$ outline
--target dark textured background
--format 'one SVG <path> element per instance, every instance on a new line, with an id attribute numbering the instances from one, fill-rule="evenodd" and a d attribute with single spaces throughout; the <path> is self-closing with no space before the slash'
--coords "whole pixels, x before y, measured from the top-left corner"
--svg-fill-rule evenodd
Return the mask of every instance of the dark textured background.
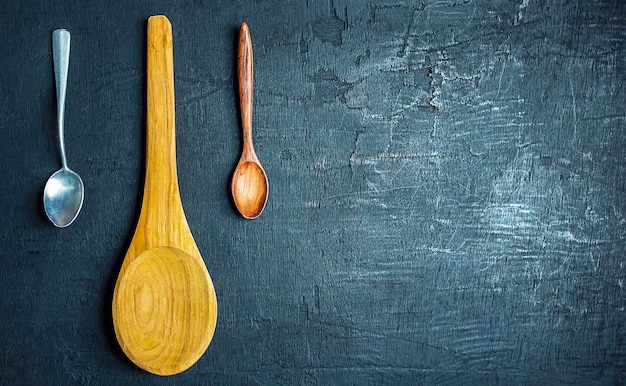
<path id="1" fill-rule="evenodd" d="M 0 148 L 3 159 L 0 273 L 0 379 L 2 384 L 456 384 L 625 384 L 626 380 L 626 7 L 626 1 L 460 1 L 359 0 L 127 2 L 9 1 L 0 3 Z M 218 325 L 211 345 L 196 365 L 183 374 L 162 379 L 137 369 L 122 355 L 112 331 L 110 304 L 116 276 L 137 219 L 143 177 L 145 114 L 145 33 L 147 16 L 165 13 L 173 24 L 179 180 L 188 221 L 214 281 L 219 303 Z M 237 26 L 245 20 L 251 28 L 255 58 L 254 136 L 257 152 L 268 173 L 271 191 L 265 213 L 250 222 L 237 215 L 229 195 L 229 178 L 238 158 L 241 141 L 234 73 Z M 55 125 L 55 100 L 50 31 L 61 26 L 72 33 L 66 124 L 67 161 L 86 183 L 86 200 L 78 220 L 67 229 L 55 229 L 44 216 L 40 199 L 45 181 L 60 166 Z"/>

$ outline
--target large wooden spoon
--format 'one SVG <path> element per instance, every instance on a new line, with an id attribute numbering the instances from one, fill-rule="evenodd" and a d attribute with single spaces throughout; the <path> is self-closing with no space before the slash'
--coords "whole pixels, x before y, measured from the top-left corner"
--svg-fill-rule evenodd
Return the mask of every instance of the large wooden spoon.
<path id="1" fill-rule="evenodd" d="M 217 314 L 217 300 L 211 279 L 187 223 L 180 198 L 176 167 L 174 90 L 172 32 L 170 22 L 165 16 L 153 16 L 148 19 L 147 65 L 147 131 L 146 172 L 142 206 L 137 226 L 117 279 L 113 297 L 112 311 L 115 333 L 122 350 L 140 368 L 157 375 L 170 375 L 182 372 L 194 364 L 206 351 L 215 330 Z"/>
<path id="2" fill-rule="evenodd" d="M 253 89 L 253 56 L 252 45 L 249 28 L 244 21 L 240 28 L 238 51 L 238 68 L 239 92 L 243 138 L 243 149 L 240 159 L 232 177 L 231 188 L 233 198 L 237 208 L 243 217 L 249 219 L 257 218 L 263 211 L 267 201 L 268 193 L 268 181 L 267 176 L 254 150 L 252 136 L 252 111 Z"/>

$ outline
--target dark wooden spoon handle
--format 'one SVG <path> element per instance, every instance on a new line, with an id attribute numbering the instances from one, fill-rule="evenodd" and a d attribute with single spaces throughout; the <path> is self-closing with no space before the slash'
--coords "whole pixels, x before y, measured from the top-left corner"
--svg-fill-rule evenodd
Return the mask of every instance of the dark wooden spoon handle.
<path id="1" fill-rule="evenodd" d="M 243 156 L 254 156 L 252 137 L 252 114 L 253 92 L 253 53 L 250 32 L 247 24 L 244 22 L 241 23 L 238 48 L 238 74 L 239 94 L 243 135 Z"/>

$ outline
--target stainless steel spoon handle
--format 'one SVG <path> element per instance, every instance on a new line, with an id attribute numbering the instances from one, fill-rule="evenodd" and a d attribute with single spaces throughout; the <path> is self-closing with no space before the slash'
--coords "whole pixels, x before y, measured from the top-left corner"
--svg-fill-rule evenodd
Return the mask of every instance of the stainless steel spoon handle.
<path id="1" fill-rule="evenodd" d="M 70 32 L 64 29 L 53 30 L 52 37 L 53 58 L 57 97 L 57 108 L 58 130 L 61 158 L 63 168 L 67 168 L 64 140 L 64 120 L 65 104 L 68 72 L 70 51 Z"/>

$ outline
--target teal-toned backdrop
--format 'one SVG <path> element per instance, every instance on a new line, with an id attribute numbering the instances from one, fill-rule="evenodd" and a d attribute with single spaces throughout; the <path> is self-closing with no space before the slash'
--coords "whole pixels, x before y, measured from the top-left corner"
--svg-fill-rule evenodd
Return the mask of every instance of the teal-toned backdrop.
<path id="1" fill-rule="evenodd" d="M 0 133 L 2 218 L 0 222 L 0 384 L 7 385 L 179 385 L 500 384 L 626 384 L 626 1 L 319 0 L 285 1 L 5 1 L 0 2 Z M 189 371 L 164 379 L 139 370 L 122 354 L 111 327 L 111 297 L 117 273 L 137 220 L 144 171 L 146 20 L 153 14 L 166 14 L 173 24 L 178 168 L 182 199 L 188 222 L 213 280 L 220 309 L 214 339 L 203 357 Z M 246 221 L 237 214 L 229 194 L 229 181 L 241 148 L 235 69 L 238 27 L 243 20 L 250 26 L 255 56 L 254 137 L 257 153 L 268 174 L 271 194 L 265 211 L 258 220 Z M 50 32 L 64 27 L 72 33 L 66 118 L 66 144 L 69 166 L 82 176 L 86 189 L 84 207 L 75 223 L 65 229 L 53 228 L 43 213 L 41 197 L 45 181 L 59 166 Z"/>

